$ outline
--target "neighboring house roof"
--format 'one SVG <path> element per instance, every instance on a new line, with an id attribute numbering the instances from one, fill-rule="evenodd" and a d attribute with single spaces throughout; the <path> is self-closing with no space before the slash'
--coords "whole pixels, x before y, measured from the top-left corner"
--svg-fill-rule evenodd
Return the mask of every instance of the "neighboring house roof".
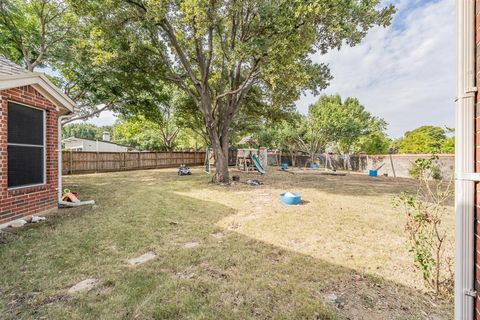
<path id="1" fill-rule="evenodd" d="M 128 148 L 130 148 L 134 149 L 133 147 L 116 143 L 110 142 L 111 141 L 97 140 L 88 139 L 82 138 L 70 137 L 62 140 L 62 143 L 68 142 L 81 141 L 86 141 L 99 142 L 111 144 Z"/>
<path id="2" fill-rule="evenodd" d="M 42 73 L 32 72 L 24 69 L 2 56 L 0 56 L 0 90 L 4 90 L 19 87 L 30 85 L 32 86 L 55 105 L 61 115 L 65 115 L 73 113 L 76 103 L 72 100 L 56 86 L 50 82 L 46 76 Z"/>

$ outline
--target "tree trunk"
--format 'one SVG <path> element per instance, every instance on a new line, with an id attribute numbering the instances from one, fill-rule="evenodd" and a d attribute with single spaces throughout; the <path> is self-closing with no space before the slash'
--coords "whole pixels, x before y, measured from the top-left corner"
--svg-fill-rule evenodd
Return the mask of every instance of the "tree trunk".
<path id="1" fill-rule="evenodd" d="M 229 139 L 228 126 L 220 132 L 216 128 L 213 120 L 211 116 L 207 115 L 205 120 L 208 134 L 211 142 L 213 151 L 215 158 L 215 163 L 216 173 L 212 178 L 212 182 L 217 183 L 229 183 L 228 161 Z"/>
<path id="2" fill-rule="evenodd" d="M 228 142 L 224 145 L 220 144 L 218 140 L 218 142 L 212 142 L 212 148 L 214 153 L 215 159 L 215 163 L 216 173 L 212 178 L 212 182 L 219 183 L 229 183 L 228 158 Z M 216 139 L 211 139 L 213 141 Z M 226 153 L 225 151 L 226 148 Z"/>

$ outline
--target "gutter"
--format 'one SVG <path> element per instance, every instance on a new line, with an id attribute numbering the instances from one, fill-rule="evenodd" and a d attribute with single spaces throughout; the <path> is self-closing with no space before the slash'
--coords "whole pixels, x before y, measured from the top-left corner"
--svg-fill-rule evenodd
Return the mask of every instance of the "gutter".
<path id="1" fill-rule="evenodd" d="M 456 4 L 457 22 L 457 44 L 456 48 L 457 62 L 456 115 L 455 129 L 455 172 L 456 176 L 455 185 L 455 311 L 455 320 L 472 320 L 474 316 L 475 299 L 477 295 L 474 289 L 474 270 L 475 263 L 474 258 L 474 214 L 475 204 L 474 199 L 475 181 L 480 181 L 480 174 L 475 173 L 475 126 L 475 99 L 477 90 L 475 86 L 475 0 L 457 0 Z"/>

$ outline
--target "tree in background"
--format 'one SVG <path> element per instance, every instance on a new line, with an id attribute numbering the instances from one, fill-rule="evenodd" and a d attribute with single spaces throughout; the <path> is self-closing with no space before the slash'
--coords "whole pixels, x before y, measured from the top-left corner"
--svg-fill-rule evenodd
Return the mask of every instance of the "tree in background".
<path id="1" fill-rule="evenodd" d="M 61 75 L 62 87 L 75 101 L 78 107 L 75 116 L 63 122 L 66 123 L 77 120 L 84 120 L 98 115 L 105 110 L 112 110 L 118 113 L 130 114 L 133 108 L 137 107 L 142 102 L 146 103 L 144 114 L 152 113 L 153 107 L 157 108 L 170 97 L 163 88 L 163 84 L 155 70 L 161 65 L 161 61 L 152 56 L 144 47 L 138 46 L 134 47 L 124 46 L 120 48 L 121 56 L 113 53 L 116 43 L 108 45 L 102 40 L 102 31 L 88 19 L 80 19 L 82 22 L 75 45 L 69 56 L 53 65 Z M 125 36 L 118 31 L 117 37 L 120 38 Z"/>
<path id="2" fill-rule="evenodd" d="M 442 153 L 451 154 L 455 153 L 455 137 L 453 136 L 449 137 L 447 137 L 442 144 L 440 152 Z"/>
<path id="3" fill-rule="evenodd" d="M 28 71 L 33 71 L 38 67 L 42 67 L 47 66 L 54 62 L 64 58 L 64 55 L 69 51 L 76 34 L 77 23 L 76 18 L 69 9 L 65 2 L 60 0 L 33 0 L 29 1 L 19 0 L 0 0 L 0 50 L 0 54 L 17 63 L 24 66 Z"/>
<path id="4" fill-rule="evenodd" d="M 319 98 L 316 102 L 309 107 L 309 111 L 304 121 L 303 127 L 305 128 L 299 138 L 302 151 L 307 152 L 312 158 L 313 162 L 315 154 L 325 150 L 328 145 L 336 149 L 337 152 L 346 156 L 348 168 L 350 166 L 349 159 L 349 155 L 355 152 L 364 151 L 360 148 L 367 147 L 374 148 L 374 142 L 368 139 L 377 137 L 380 141 L 376 141 L 382 144 L 386 141 L 381 141 L 385 137 L 384 131 L 386 127 L 386 122 L 382 119 L 377 118 L 366 111 L 356 98 L 346 98 L 343 102 L 339 95 L 332 95 L 328 96 L 324 95 Z"/>
<path id="5" fill-rule="evenodd" d="M 100 53 L 99 48 L 96 44 L 97 34 L 87 20 L 78 18 L 66 1 L 58 0 L 0 0 L 0 54 L 31 71 L 38 71 L 39 67 L 48 72 L 47 76 L 77 103 L 73 117 L 61 119 L 63 124 L 70 123 L 77 120 L 84 120 L 97 115 L 104 111 L 112 108 L 121 92 L 122 82 L 128 80 L 124 73 L 116 66 L 102 64 L 100 60 L 94 58 Z M 122 64 L 129 64 L 130 60 L 125 60 Z M 121 80 L 120 73 L 125 76 Z"/>
<path id="6" fill-rule="evenodd" d="M 72 137 L 79 138 L 94 140 L 96 139 L 101 140 L 104 132 L 112 132 L 112 126 L 102 126 L 100 127 L 92 124 L 84 123 L 72 123 L 74 124 L 69 124 L 62 126 L 62 139 L 68 138 Z"/>
<path id="7" fill-rule="evenodd" d="M 387 154 L 392 145 L 392 141 L 385 132 L 387 124 L 383 119 L 378 119 L 378 118 L 371 122 L 371 124 L 368 133 L 359 137 L 357 142 L 353 143 L 353 149 L 356 152 L 363 152 L 369 154 Z"/>
<path id="8" fill-rule="evenodd" d="M 117 110 L 126 117 L 123 118 L 133 123 L 137 122 L 142 122 L 149 125 L 150 128 L 154 127 L 161 140 L 162 145 L 166 151 L 172 151 L 174 147 L 181 128 L 177 124 L 177 110 L 181 108 L 183 104 L 187 104 L 191 101 L 184 94 L 174 87 L 165 86 L 161 84 L 151 83 L 147 81 L 141 81 L 132 88 L 127 89 L 123 99 L 122 107 Z"/>
<path id="9" fill-rule="evenodd" d="M 159 123 L 148 119 L 144 116 L 139 115 L 130 117 L 120 116 L 112 129 L 112 141 L 116 143 L 127 145 L 141 151 L 163 151 L 186 150 L 205 148 L 204 142 L 193 134 L 189 129 L 185 128 L 177 132 L 175 139 L 171 140 L 165 140 L 162 135 L 162 131 L 166 129 Z"/>
<path id="10" fill-rule="evenodd" d="M 101 32 L 87 19 L 81 19 L 74 12 L 68 1 L 56 0 L 0 0 L 0 54 L 32 71 L 36 71 L 41 68 L 48 72 L 48 77 L 76 102 L 77 106 L 72 117 L 61 119 L 64 124 L 97 116 L 103 111 L 121 108 L 124 103 L 126 93 L 132 86 L 157 81 L 154 71 L 160 62 L 155 59 L 149 59 L 149 53 L 141 48 L 121 48 L 125 52 L 120 59 L 114 59 L 108 60 L 104 57 L 112 57 L 111 51 L 105 50 L 100 40 Z M 102 60 L 97 58 L 103 56 Z"/>
<path id="11" fill-rule="evenodd" d="M 359 152 L 363 152 L 370 155 L 375 154 L 387 154 L 389 151 L 392 144 L 392 140 L 382 131 L 376 131 L 366 135 L 360 137 L 358 141 L 353 147 Z"/>
<path id="12" fill-rule="evenodd" d="M 274 122 L 267 126 L 263 126 L 263 130 L 259 131 L 254 135 L 258 141 L 260 145 L 269 147 L 288 154 L 290 155 L 293 167 L 295 165 L 297 152 L 301 149 L 299 143 L 301 116 L 296 113 L 291 113 L 288 117 Z"/>
<path id="13" fill-rule="evenodd" d="M 125 48 L 141 48 L 160 64 L 154 71 L 165 81 L 176 86 L 190 96 L 203 117 L 205 129 L 215 153 L 216 173 L 213 180 L 217 182 L 229 182 L 228 153 L 232 124 L 244 103 L 254 87 L 261 93 L 261 98 L 273 107 L 287 105 L 296 100 L 301 90 L 309 89 L 315 92 L 325 87 L 330 77 L 327 66 L 312 62 L 309 57 L 316 49 L 322 54 L 345 43 L 352 45 L 359 43 L 373 25 L 389 25 L 394 6 L 379 9 L 379 1 L 299 1 L 281 0 L 272 2 L 267 0 L 219 1 L 167 1 L 122 0 L 103 2 L 71 0 L 77 11 L 90 21 L 94 20 L 101 32 L 100 46 L 108 42 L 115 49 L 97 57 L 113 61 L 123 60 L 121 55 Z"/>
<path id="14" fill-rule="evenodd" d="M 334 143 L 340 154 L 348 154 L 352 152 L 353 145 L 358 142 L 359 138 L 368 134 L 375 129 L 380 131 L 385 128 L 386 124 L 384 121 L 376 118 L 366 111 L 356 98 L 346 98 L 343 102 L 339 95 L 334 95 L 330 96 L 322 96 L 314 104 L 309 107 L 309 116 L 318 128 L 321 133 L 329 143 Z"/>
<path id="15" fill-rule="evenodd" d="M 159 125 L 151 121 L 145 119 L 145 117 L 139 116 L 130 118 L 120 117 L 112 128 L 112 141 L 116 143 L 130 146 L 141 151 L 166 151 L 166 149 L 159 134 Z"/>
<path id="16" fill-rule="evenodd" d="M 328 137 L 325 133 L 324 128 L 321 123 L 317 121 L 310 109 L 307 116 L 302 116 L 295 130 L 298 150 L 302 151 L 310 156 L 310 161 L 314 162 L 316 154 L 325 151 L 326 146 L 328 142 Z"/>
<path id="17" fill-rule="evenodd" d="M 70 125 L 62 126 L 62 137 L 63 139 L 73 137 L 78 138 L 89 139 L 93 140 L 97 138 L 98 128 L 97 126 L 90 124 L 68 124 Z"/>
<path id="18" fill-rule="evenodd" d="M 403 137 L 394 141 L 394 147 L 398 153 L 408 153 L 415 154 L 426 153 L 430 154 L 435 153 L 454 153 L 454 137 L 447 137 L 447 133 L 452 131 L 451 130 L 442 128 L 437 126 L 425 125 L 411 131 L 407 131 Z"/>

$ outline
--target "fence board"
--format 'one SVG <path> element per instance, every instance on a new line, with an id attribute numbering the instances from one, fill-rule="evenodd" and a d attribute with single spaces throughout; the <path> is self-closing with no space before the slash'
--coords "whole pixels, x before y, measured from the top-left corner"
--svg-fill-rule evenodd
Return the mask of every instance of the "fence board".
<path id="1" fill-rule="evenodd" d="M 164 168 L 171 168 L 178 167 L 182 164 L 189 166 L 204 165 L 205 152 L 98 152 L 62 151 L 62 172 L 64 175 L 69 174 L 81 173 L 104 172 L 145 169 Z"/>

